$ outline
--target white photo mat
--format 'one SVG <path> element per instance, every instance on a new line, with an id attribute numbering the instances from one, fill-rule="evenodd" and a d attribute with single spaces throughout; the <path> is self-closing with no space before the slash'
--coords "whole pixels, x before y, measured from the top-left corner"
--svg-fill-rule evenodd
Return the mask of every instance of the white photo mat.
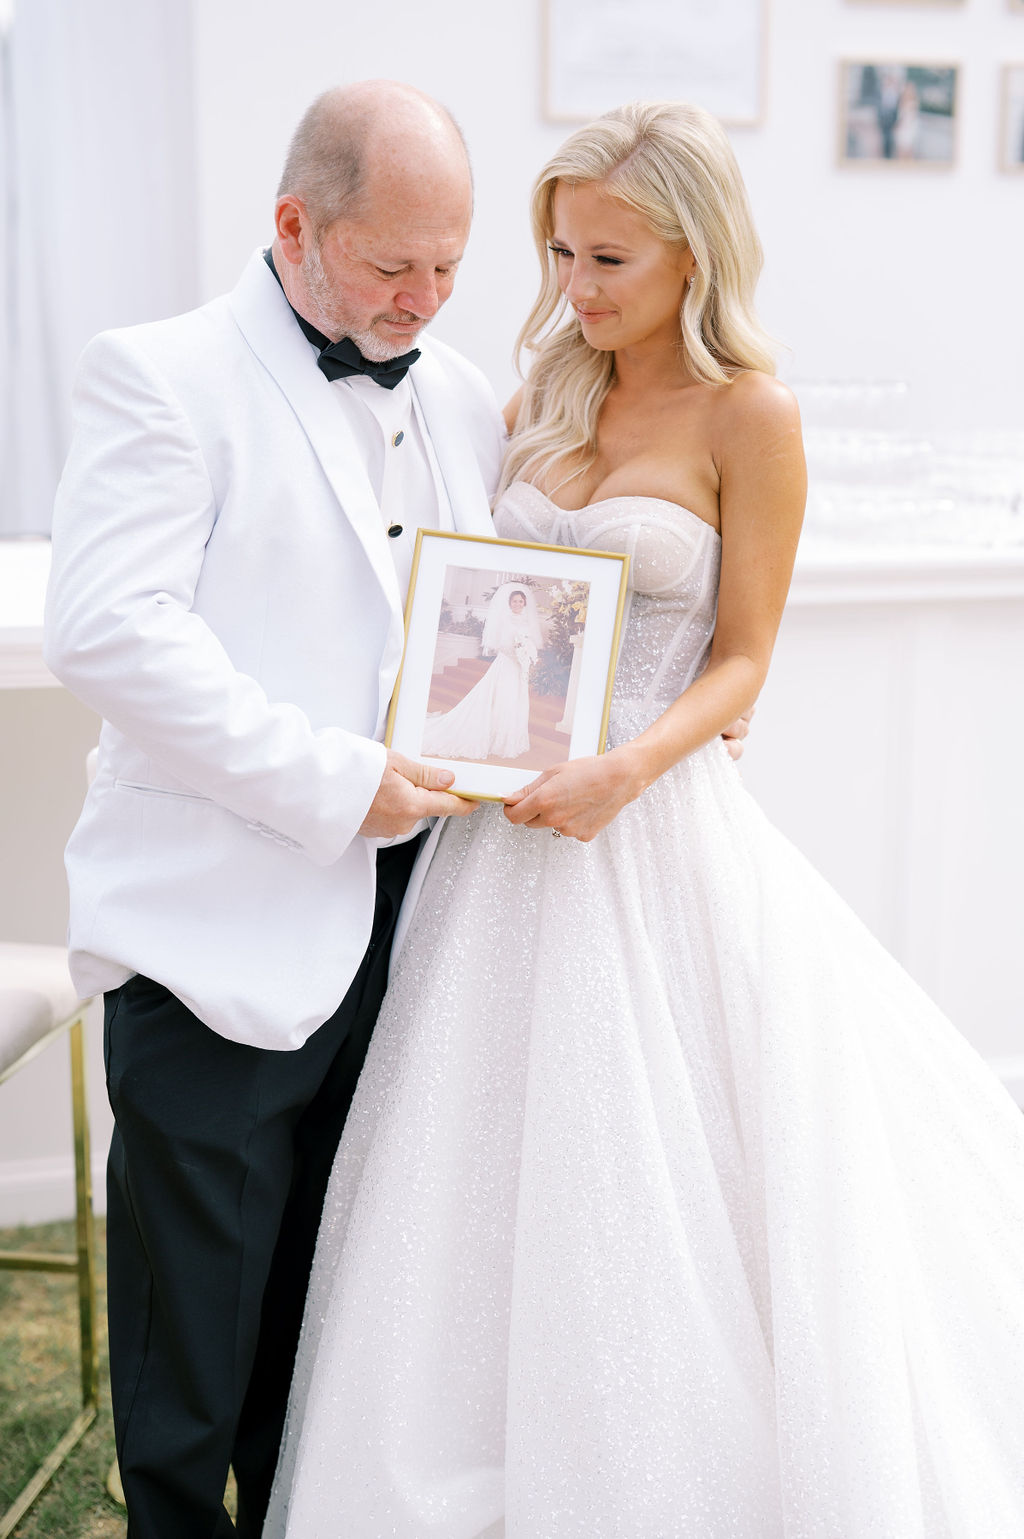
<path id="1" fill-rule="evenodd" d="M 603 752 L 627 587 L 629 555 L 423 530 L 418 531 L 405 618 L 406 638 L 402 666 L 391 702 L 385 744 L 408 757 L 450 769 L 456 776 L 452 790 L 470 798 L 500 800 L 534 780 L 547 764 Z M 553 622 L 552 604 L 586 584 L 586 612 L 574 642 L 571 691 L 550 697 L 549 715 L 562 718 L 549 723 L 549 740 L 534 752 L 533 739 L 520 764 L 426 754 L 422 750 L 428 713 L 434 721 L 438 714 L 432 706 L 446 644 L 454 644 L 455 675 L 464 664 L 458 652 L 458 630 L 467 631 L 489 600 L 452 607 L 453 584 L 478 595 L 521 584 L 529 587 L 535 611 Z M 469 691 L 473 668 L 487 672 L 489 658 L 473 656 L 478 638 L 467 636 L 467 682 L 454 687 Z M 536 702 L 531 691 L 531 727 Z"/>
<path id="2" fill-rule="evenodd" d="M 755 126 L 762 120 L 766 53 L 766 0 L 544 0 L 543 97 L 545 118 L 554 122 L 585 122 L 631 100 L 683 100 L 703 107 L 729 125 Z"/>

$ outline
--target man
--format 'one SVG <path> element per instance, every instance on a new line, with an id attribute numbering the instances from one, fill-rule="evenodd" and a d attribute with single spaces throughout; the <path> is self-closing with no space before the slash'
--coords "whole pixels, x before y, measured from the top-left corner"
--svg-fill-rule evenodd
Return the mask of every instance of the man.
<path id="1" fill-rule="evenodd" d="M 424 817 L 472 810 L 443 789 L 452 778 L 386 751 L 379 741 L 402 650 L 402 599 L 417 525 L 485 533 L 502 438 L 495 402 L 479 374 L 441 344 L 415 341 L 450 293 L 470 226 L 471 184 L 465 150 L 453 122 L 438 105 L 407 86 L 372 81 L 322 96 L 297 129 L 278 194 L 272 250 L 254 255 L 233 293 L 181 318 L 97 337 L 85 353 L 77 386 L 75 437 L 56 506 L 47 654 L 53 672 L 105 717 L 96 779 L 69 847 L 72 970 L 81 992 L 105 992 L 105 1061 L 116 1125 L 109 1172 L 108 1221 L 111 1370 L 118 1452 L 132 1539 L 219 1539 L 233 1531 L 222 1500 L 229 1463 L 238 1477 L 239 1534 L 258 1536 L 268 1498 L 324 1187 L 384 986 L 391 931 L 416 846 L 404 841 Z"/>

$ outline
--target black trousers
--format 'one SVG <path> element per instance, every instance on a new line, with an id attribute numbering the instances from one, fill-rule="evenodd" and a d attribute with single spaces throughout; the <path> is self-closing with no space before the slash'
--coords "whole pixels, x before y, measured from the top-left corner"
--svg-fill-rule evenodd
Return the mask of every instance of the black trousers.
<path id="1" fill-rule="evenodd" d="M 117 1449 L 128 1510 L 128 1539 L 221 1539 L 236 1532 L 222 1504 L 228 1468 L 234 1466 L 239 1496 L 237 1534 L 259 1539 L 276 1461 L 321 1208 L 334 1155 L 384 991 L 394 925 L 419 840 L 379 852 L 377 901 L 371 943 L 341 1006 L 300 1050 L 280 1053 L 233 1043 L 211 1031 L 162 986 L 138 975 L 106 997 L 105 1048 L 108 1091 L 116 1122 L 108 1169 L 108 1304 L 112 1393 Z"/>

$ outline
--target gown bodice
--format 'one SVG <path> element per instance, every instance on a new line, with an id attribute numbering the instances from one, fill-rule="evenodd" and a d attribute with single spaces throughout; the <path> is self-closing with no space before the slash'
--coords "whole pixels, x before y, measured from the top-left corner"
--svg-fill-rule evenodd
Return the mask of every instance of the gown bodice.
<path id="1" fill-rule="evenodd" d="M 529 482 L 514 482 L 501 497 L 494 515 L 496 533 L 501 537 L 630 555 L 629 594 L 615 683 L 613 716 L 639 711 L 643 716 L 658 715 L 696 678 L 706 664 L 715 625 L 721 542 L 715 528 L 682 506 L 656 497 L 625 496 L 603 499 L 576 510 L 563 510 Z"/>

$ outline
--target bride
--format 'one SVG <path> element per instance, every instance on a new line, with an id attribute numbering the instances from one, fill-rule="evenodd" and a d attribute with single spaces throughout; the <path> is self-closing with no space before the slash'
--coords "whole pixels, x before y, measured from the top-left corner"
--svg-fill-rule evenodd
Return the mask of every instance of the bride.
<path id="1" fill-rule="evenodd" d="M 339 1151 L 326 1205 L 267 1535 L 325 1539 L 1020 1539 L 1024 1526 L 1024 1119 L 981 1061 L 747 796 L 718 734 L 759 693 L 787 591 L 805 491 L 798 421 L 751 306 L 761 253 L 727 139 L 708 115 L 677 103 L 628 106 L 575 133 L 540 175 L 532 208 L 544 279 L 523 336 L 534 360 L 519 400 L 495 522 L 501 536 L 631 552 L 632 598 L 616 680 L 609 752 L 549 769 L 508 803 L 446 826 L 400 957 Z"/>
<path id="2" fill-rule="evenodd" d="M 534 596 L 526 584 L 502 583 L 491 598 L 481 637 L 481 651 L 494 654 L 494 661 L 468 693 L 448 712 L 426 718 L 420 749 L 424 755 L 481 761 L 494 757 L 513 759 L 529 752 L 530 668 L 539 655 L 542 639 Z"/>

